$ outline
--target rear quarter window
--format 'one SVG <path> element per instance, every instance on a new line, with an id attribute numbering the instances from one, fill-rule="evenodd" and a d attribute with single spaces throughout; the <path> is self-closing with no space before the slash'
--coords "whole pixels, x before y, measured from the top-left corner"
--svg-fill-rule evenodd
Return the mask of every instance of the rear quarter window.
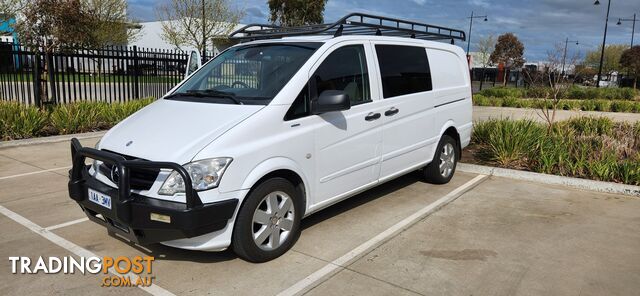
<path id="1" fill-rule="evenodd" d="M 375 45 L 379 65 L 382 82 L 384 98 L 389 98 L 409 94 L 433 90 L 431 72 L 429 62 L 425 48 L 416 46 L 390 45 Z"/>
<path id="2" fill-rule="evenodd" d="M 466 86 L 465 73 L 462 71 L 469 71 L 466 67 L 466 61 L 462 64 L 459 56 L 452 52 L 444 50 L 432 49 L 430 47 L 427 51 L 431 64 L 433 86 L 437 89 L 442 89 Z"/>

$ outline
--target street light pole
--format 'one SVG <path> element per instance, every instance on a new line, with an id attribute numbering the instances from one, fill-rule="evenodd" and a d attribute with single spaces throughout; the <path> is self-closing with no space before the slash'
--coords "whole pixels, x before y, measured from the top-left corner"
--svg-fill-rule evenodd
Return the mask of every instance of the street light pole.
<path id="1" fill-rule="evenodd" d="M 624 22 L 627 21 L 631 21 L 632 23 L 632 30 L 631 43 L 631 47 L 633 47 L 634 43 L 635 28 L 636 20 L 636 14 L 634 14 L 633 17 L 633 19 L 624 19 L 620 18 L 618 21 L 617 25 L 621 25 L 623 21 Z"/>
<path id="2" fill-rule="evenodd" d="M 481 16 L 474 16 L 474 12 L 472 10 L 470 18 L 469 16 L 470 22 L 468 37 L 467 55 L 470 56 L 470 46 L 471 36 L 473 21 L 474 18 L 484 18 L 485 23 L 488 19 L 487 15 Z"/>
<path id="3" fill-rule="evenodd" d="M 575 42 L 577 46 L 580 43 L 577 41 L 569 41 L 569 40 L 568 36 L 565 41 L 565 44 L 563 57 L 562 62 L 562 77 L 566 76 L 565 75 L 565 65 L 567 53 L 568 43 L 571 42 Z"/>
<path id="4" fill-rule="evenodd" d="M 608 0 L 608 4 L 605 23 L 605 27 L 603 41 L 600 60 L 599 68 L 598 72 L 597 79 L 596 87 L 599 88 L 602 75 L 602 72 L 604 57 L 605 48 L 606 44 L 606 40 L 608 25 L 609 14 L 611 5 L 611 0 Z M 594 1 L 594 5 L 598 5 L 600 4 L 599 0 Z"/>

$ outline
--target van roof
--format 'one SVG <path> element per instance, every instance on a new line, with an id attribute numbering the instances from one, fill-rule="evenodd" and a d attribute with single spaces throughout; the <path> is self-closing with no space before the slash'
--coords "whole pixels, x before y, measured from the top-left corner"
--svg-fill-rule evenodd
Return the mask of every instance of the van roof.
<path id="1" fill-rule="evenodd" d="M 360 35 L 394 37 L 400 37 L 435 41 L 450 40 L 452 44 L 456 40 L 466 41 L 465 32 L 460 30 L 410 21 L 367 14 L 361 13 L 352 13 L 343 17 L 334 23 L 293 27 L 282 27 L 273 25 L 257 24 L 251 24 L 231 33 L 229 39 L 240 41 L 247 41 L 266 40 L 296 38 L 296 40 L 317 41 L 325 41 L 332 38 L 350 35 Z"/>

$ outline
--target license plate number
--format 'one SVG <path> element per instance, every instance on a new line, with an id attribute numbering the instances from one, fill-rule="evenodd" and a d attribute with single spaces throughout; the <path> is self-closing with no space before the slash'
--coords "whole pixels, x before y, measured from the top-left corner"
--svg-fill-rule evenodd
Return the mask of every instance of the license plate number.
<path id="1" fill-rule="evenodd" d="M 101 206 L 106 208 L 111 209 L 111 197 L 107 195 L 97 191 L 90 189 L 88 189 L 88 197 L 90 201 L 95 203 Z"/>

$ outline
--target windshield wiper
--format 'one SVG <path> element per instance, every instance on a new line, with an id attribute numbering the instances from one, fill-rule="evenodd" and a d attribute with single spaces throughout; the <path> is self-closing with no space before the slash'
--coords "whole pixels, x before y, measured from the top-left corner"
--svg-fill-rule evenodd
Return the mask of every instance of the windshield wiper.
<path id="1" fill-rule="evenodd" d="M 227 92 L 213 89 L 207 89 L 203 90 L 190 90 L 186 92 L 193 93 L 199 93 L 208 95 L 212 95 L 218 97 L 227 98 L 235 102 L 236 104 L 243 105 L 243 102 L 238 99 L 237 98 L 235 94 L 231 92 Z"/>
<path id="2" fill-rule="evenodd" d="M 207 97 L 224 98 L 232 101 L 236 104 L 241 105 L 245 104 L 236 98 L 235 94 L 228 92 L 226 92 L 210 89 L 207 90 L 189 90 L 185 92 L 174 93 L 163 98 L 170 99 L 176 97 L 183 96 L 200 97 L 198 98 Z"/>

